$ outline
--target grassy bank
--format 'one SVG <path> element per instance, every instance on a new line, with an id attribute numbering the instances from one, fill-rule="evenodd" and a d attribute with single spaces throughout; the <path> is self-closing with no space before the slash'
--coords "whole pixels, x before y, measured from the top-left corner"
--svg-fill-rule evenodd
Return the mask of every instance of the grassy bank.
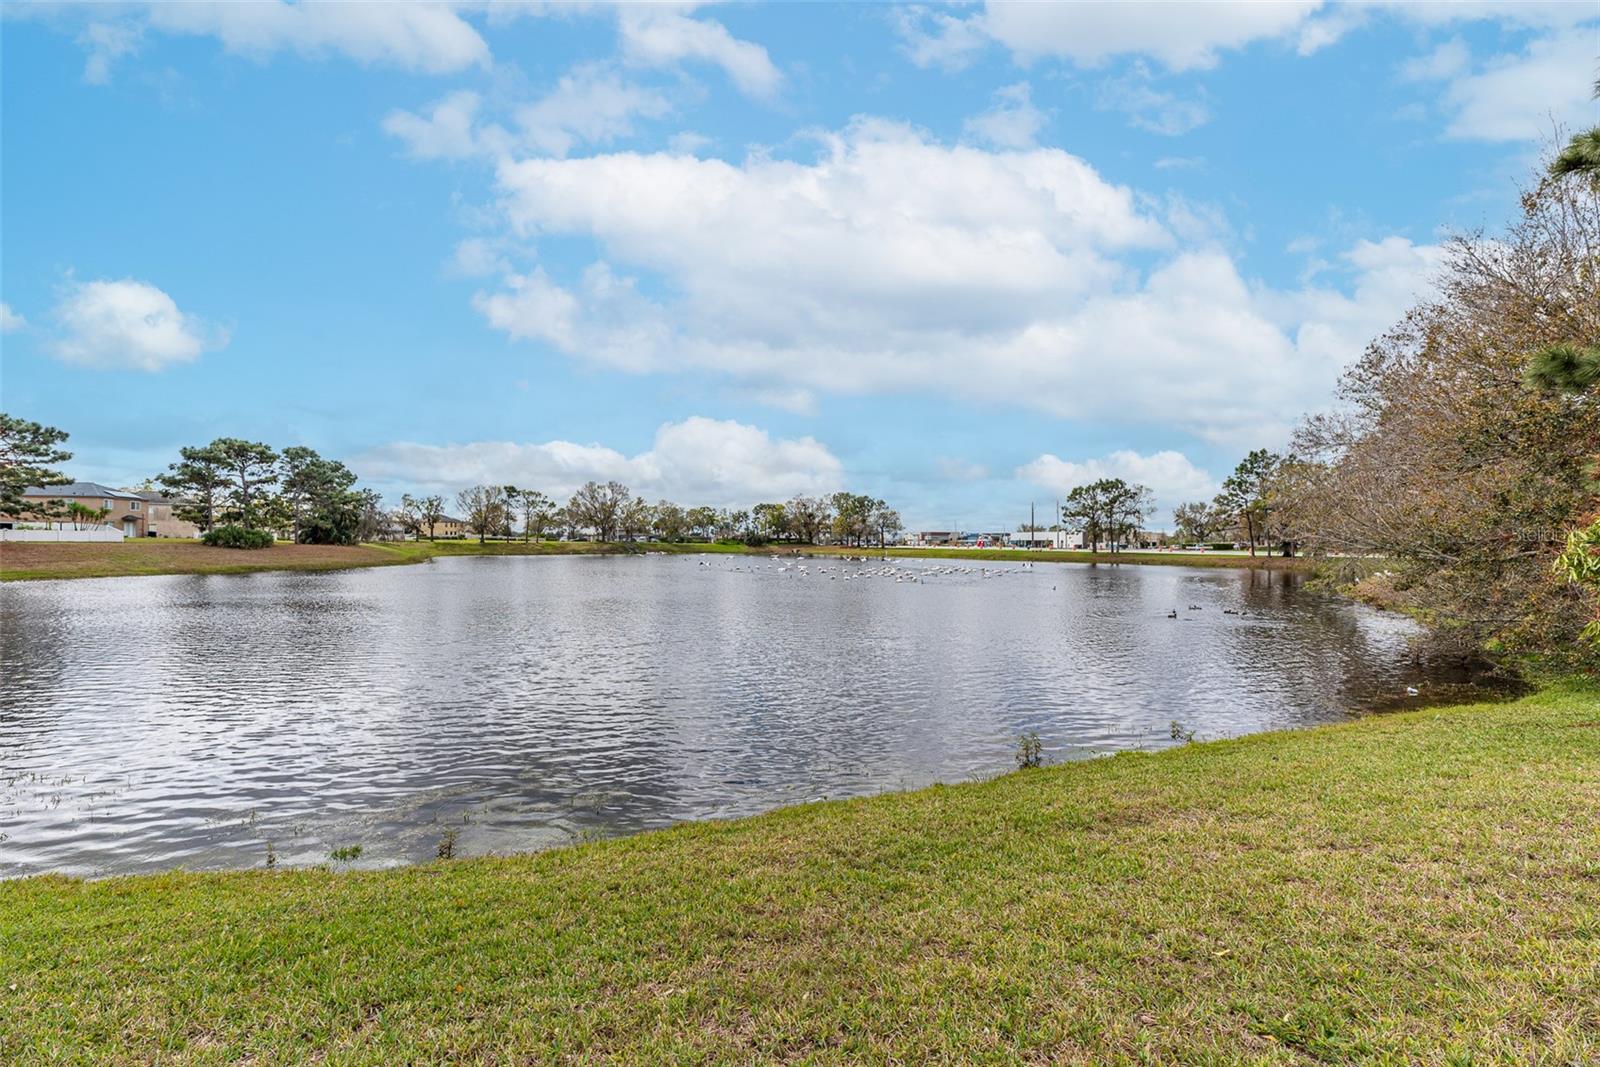
<path id="1" fill-rule="evenodd" d="M 407 562 L 375 546 L 314 546 L 279 544 L 258 551 L 208 547 L 192 540 L 136 539 L 109 543 L 50 543 L 0 542 L 0 580 L 57 579 L 176 574 L 231 574 L 270 570 L 327 570 Z"/>
<path id="2" fill-rule="evenodd" d="M 538 555 L 611 554 L 647 552 L 846 555 L 882 555 L 882 550 L 802 546 L 770 546 L 753 550 L 737 544 L 608 544 L 584 542 L 451 541 L 379 543 L 356 546 L 312 546 L 281 543 L 260 551 L 211 548 L 193 541 L 147 539 L 108 543 L 0 543 L 0 581 L 172 574 L 217 574 L 280 570 L 325 570 L 422 562 L 431 558 L 470 555 Z M 1259 556 L 1133 552 L 1114 555 L 1067 551 L 934 549 L 891 548 L 893 556 L 981 561 L 1156 564 L 1161 565 L 1292 568 L 1302 566 L 1305 561 Z"/>
<path id="3" fill-rule="evenodd" d="M 1511 704 L 1445 708 L 1012 774 L 988 783 L 808 806 L 525 857 L 450 861 L 390 872 L 266 871 L 77 882 L 50 878 L 0 884 L 0 1061 L 545 1062 L 550 1060 L 909 1062 L 1595 1063 L 1600 1051 L 1600 690 L 1566 685 Z"/>
<path id="4" fill-rule="evenodd" d="M 1253 557 L 1247 554 L 1137 551 L 1093 553 L 1079 550 L 934 548 L 890 547 L 887 551 L 877 548 L 840 548 L 829 546 L 783 546 L 754 550 L 769 553 L 798 552 L 803 554 L 876 557 L 886 554 L 896 557 L 982 561 L 1162 565 L 1201 567 L 1249 567 L 1280 570 L 1310 569 L 1311 561 L 1304 558 L 1289 558 L 1261 554 Z"/>
<path id="5" fill-rule="evenodd" d="M 540 555 L 610 553 L 642 550 L 638 547 L 574 542 L 491 542 L 480 546 L 476 541 L 385 542 L 348 546 L 299 545 L 281 542 L 262 550 L 215 549 L 192 540 L 143 539 L 108 543 L 0 543 L 0 580 L 52 579 L 177 574 L 229 574 L 279 570 L 314 571 L 418 563 L 438 556 L 522 554 Z"/>

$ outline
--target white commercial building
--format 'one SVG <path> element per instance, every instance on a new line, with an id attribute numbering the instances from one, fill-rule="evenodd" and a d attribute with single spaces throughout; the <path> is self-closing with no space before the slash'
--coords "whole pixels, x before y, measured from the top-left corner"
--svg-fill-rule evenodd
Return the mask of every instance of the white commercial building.
<path id="1" fill-rule="evenodd" d="M 1081 532 L 1060 530 L 1038 530 L 1036 531 L 1017 531 L 1010 535 L 1009 542 L 1012 547 L 1042 549 L 1081 549 L 1086 546 Z"/>

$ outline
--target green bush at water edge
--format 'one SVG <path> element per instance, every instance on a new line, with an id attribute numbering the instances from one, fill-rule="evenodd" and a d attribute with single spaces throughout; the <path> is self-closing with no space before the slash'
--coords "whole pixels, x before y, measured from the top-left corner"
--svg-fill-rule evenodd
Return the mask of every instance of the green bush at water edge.
<path id="1" fill-rule="evenodd" d="M 268 531 L 243 527 L 235 525 L 223 525 L 208 530 L 201 536 L 201 541 L 207 546 L 240 549 L 263 549 L 271 547 L 274 542 L 273 535 Z"/>

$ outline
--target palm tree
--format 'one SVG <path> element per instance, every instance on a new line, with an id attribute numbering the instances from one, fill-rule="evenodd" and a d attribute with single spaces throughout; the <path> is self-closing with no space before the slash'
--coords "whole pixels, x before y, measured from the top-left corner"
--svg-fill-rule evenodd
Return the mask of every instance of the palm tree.
<path id="1" fill-rule="evenodd" d="M 100 523 L 109 515 L 109 509 L 103 508 L 96 508 L 74 501 L 67 505 L 66 512 L 73 523 L 75 529 L 80 529 L 83 524 L 91 525 Z"/>
<path id="2" fill-rule="evenodd" d="M 1600 182 L 1600 126 L 1572 136 L 1568 145 L 1549 166 L 1549 174 L 1556 179 L 1574 175 L 1588 176 Z M 1594 84 L 1594 99 L 1600 99 L 1600 78 Z"/>
<path id="3" fill-rule="evenodd" d="M 1526 371 L 1527 382 L 1536 388 L 1577 394 L 1600 386 L 1600 348 L 1558 342 L 1547 346 L 1532 356 Z M 1549 166 L 1547 173 L 1556 180 L 1577 175 L 1600 185 L 1600 126 L 1572 136 L 1568 145 Z M 1594 97 L 1600 100 L 1600 78 L 1594 84 Z"/>
<path id="4" fill-rule="evenodd" d="M 1535 387 L 1575 394 L 1600 387 L 1600 348 L 1560 343 L 1547 346 L 1534 355 L 1527 368 L 1527 381 Z M 1586 527 L 1573 531 L 1556 563 L 1557 572 L 1573 583 L 1600 591 L 1600 517 Z M 1555 180 L 1579 174 L 1600 187 L 1600 126 L 1574 136 L 1549 167 L 1549 173 Z M 1600 647 L 1600 614 L 1583 630 L 1583 636 Z M 1594 97 L 1600 100 L 1600 78 L 1594 84 Z"/>

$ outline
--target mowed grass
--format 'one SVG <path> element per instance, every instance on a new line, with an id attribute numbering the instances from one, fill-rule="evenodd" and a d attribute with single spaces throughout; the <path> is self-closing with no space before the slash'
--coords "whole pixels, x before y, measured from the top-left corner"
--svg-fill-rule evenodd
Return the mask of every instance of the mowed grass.
<path id="1" fill-rule="evenodd" d="M 490 1062 L 1149 1063 L 1600 1063 L 1600 690 L 1571 683 L 1510 704 L 1453 707 L 1021 772 L 987 782 L 793 808 L 742 821 L 702 824 L 524 857 L 446 861 L 392 872 L 272 871 L 124 878 L 88 883 L 48 877 L 0 884 L 0 1061 L 336 1063 Z"/>
<path id="2" fill-rule="evenodd" d="M 279 543 L 263 551 L 214 548 L 189 540 L 139 539 L 108 543 L 56 543 L 0 542 L 0 581 L 178 574 L 220 574 L 283 570 L 316 571 L 425 562 L 436 557 L 492 555 L 569 555 L 662 553 L 781 554 L 957 559 L 971 561 L 1110 563 L 1289 569 L 1305 566 L 1307 561 L 1282 557 L 1141 552 L 1094 554 L 1074 551 L 911 548 L 848 548 L 786 545 L 751 548 L 738 544 L 678 543 L 593 543 L 589 542 L 448 540 L 374 543 L 355 546 L 322 546 Z"/>
<path id="3" fill-rule="evenodd" d="M 491 542 L 480 545 L 476 541 L 382 542 L 350 546 L 303 545 L 281 542 L 262 550 L 217 549 L 192 540 L 137 539 L 106 543 L 56 543 L 0 542 L 0 580 L 54 579 L 174 574 L 220 574 L 283 570 L 313 571 L 417 563 L 439 556 L 529 554 L 537 555 L 613 553 L 643 550 L 643 546 L 598 544 L 583 542 Z M 711 546 L 693 546 L 703 551 Z"/>
<path id="4" fill-rule="evenodd" d="M 405 562 L 376 546 L 320 546 L 280 543 L 262 550 L 241 550 L 207 546 L 192 540 L 132 539 L 120 542 L 73 543 L 0 542 L 0 580 L 61 579 L 174 574 L 224 574 L 276 570 L 327 570 Z"/>

